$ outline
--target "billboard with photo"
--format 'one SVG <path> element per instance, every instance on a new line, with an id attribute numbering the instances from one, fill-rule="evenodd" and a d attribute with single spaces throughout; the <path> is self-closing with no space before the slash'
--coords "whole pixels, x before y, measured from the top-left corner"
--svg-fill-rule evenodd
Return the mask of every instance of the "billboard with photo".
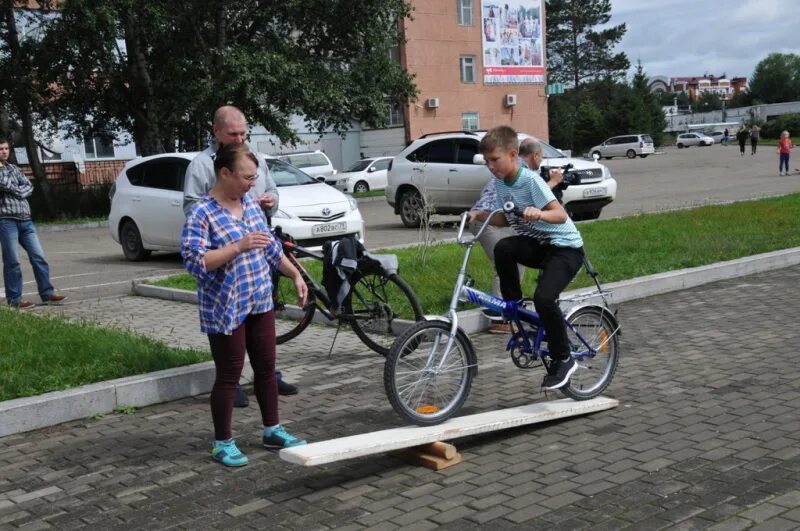
<path id="1" fill-rule="evenodd" d="M 544 56 L 542 15 L 544 0 L 482 0 L 483 81 L 487 84 L 518 83 L 544 83 Z"/>

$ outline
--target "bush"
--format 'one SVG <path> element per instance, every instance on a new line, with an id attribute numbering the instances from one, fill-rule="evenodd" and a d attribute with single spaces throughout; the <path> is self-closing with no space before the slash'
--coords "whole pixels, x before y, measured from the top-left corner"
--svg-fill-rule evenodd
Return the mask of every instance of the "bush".
<path id="1" fill-rule="evenodd" d="M 785 130 L 789 131 L 790 135 L 796 135 L 800 134 L 800 113 L 789 113 L 780 116 L 773 120 L 767 122 L 761 127 L 761 132 L 764 137 L 773 138 L 779 138 L 781 132 Z"/>
<path id="2" fill-rule="evenodd" d="M 73 182 L 66 182 L 50 181 L 51 193 L 54 199 L 53 203 L 54 211 L 50 216 L 45 216 L 44 199 L 41 193 L 41 188 L 35 186 L 33 195 L 29 198 L 32 214 L 35 221 L 47 221 L 63 219 L 107 217 L 110 211 L 110 201 L 108 195 L 111 184 L 102 184 L 85 187 Z"/>

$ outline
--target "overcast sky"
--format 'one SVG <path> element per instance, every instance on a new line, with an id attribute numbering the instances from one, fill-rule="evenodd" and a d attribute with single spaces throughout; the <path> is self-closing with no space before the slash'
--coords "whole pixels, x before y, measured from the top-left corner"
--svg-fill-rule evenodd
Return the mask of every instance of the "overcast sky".
<path id="1" fill-rule="evenodd" d="M 742 76 L 750 78 L 757 63 L 771 53 L 775 52 L 800 54 L 800 1 L 791 0 L 612 0 L 612 25 L 627 23 L 627 32 L 618 49 L 625 52 L 633 66 L 640 58 L 648 76 L 664 75 L 668 77 L 728 74 L 729 78 Z"/>

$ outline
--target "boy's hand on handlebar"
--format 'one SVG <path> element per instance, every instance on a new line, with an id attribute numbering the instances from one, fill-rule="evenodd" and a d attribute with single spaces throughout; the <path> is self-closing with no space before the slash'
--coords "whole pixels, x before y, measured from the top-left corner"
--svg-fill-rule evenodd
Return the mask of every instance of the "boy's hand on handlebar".
<path id="1" fill-rule="evenodd" d="M 524 209 L 521 216 L 524 220 L 529 222 L 533 222 L 541 220 L 543 213 L 543 211 L 537 208 L 529 206 Z"/>

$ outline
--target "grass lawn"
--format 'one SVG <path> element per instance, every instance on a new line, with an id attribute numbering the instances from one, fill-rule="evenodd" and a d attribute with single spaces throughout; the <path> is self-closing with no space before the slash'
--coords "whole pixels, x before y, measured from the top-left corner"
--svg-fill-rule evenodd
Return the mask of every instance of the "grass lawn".
<path id="1" fill-rule="evenodd" d="M 605 282 L 614 281 L 800 246 L 797 215 L 800 210 L 800 193 L 781 197 L 657 214 L 646 214 L 579 225 L 589 256 Z M 162 343 L 130 333 L 84 324 L 69 323 L 59 318 L 47 318 L 0 307 L 0 400 L 29 396 L 90 383 L 210 360 L 209 353 L 171 348 Z M 419 248 L 391 250 L 399 256 L 401 273 L 418 295 L 427 314 L 442 314 L 448 305 L 463 250 L 454 244 L 439 244 L 429 249 L 427 261 L 421 260 Z M 481 248 L 476 248 L 472 254 L 470 270 L 479 288 L 488 291 L 493 273 Z M 194 278 L 188 275 L 176 275 L 155 284 L 195 290 Z M 532 293 L 536 278 L 535 272 L 529 272 L 525 277 L 524 292 Z M 582 272 L 569 288 L 588 286 L 592 281 Z M 313 276 L 321 278 L 320 262 L 306 262 Z"/>
<path id="2" fill-rule="evenodd" d="M 42 317 L 0 307 L 0 375 L 0 401 L 76 387 L 82 385 L 211 360 L 210 353 L 171 348 L 160 342 L 131 333 L 85 324 L 75 324 L 56 317 Z"/>
<path id="3" fill-rule="evenodd" d="M 780 197 L 662 213 L 646 214 L 579 224 L 587 253 L 605 283 L 689 267 L 694 267 L 766 252 L 800 246 L 797 216 L 800 211 L 800 193 Z M 401 276 L 412 286 L 427 314 L 443 314 L 446 310 L 464 250 L 455 244 L 438 244 L 429 249 L 427 261 L 423 262 L 418 248 L 395 249 L 388 251 L 399 256 Z M 481 248 L 475 248 L 471 256 L 469 270 L 478 288 L 486 291 L 490 289 L 493 272 Z M 183 273 L 153 283 L 161 286 L 192 290 L 196 289 L 193 277 Z M 528 272 L 523 283 L 523 291 L 530 295 L 535 287 L 536 272 Z M 321 262 L 306 260 L 305 265 L 315 279 L 321 280 Z M 568 289 L 588 286 L 593 283 L 585 272 L 581 272 Z"/>

